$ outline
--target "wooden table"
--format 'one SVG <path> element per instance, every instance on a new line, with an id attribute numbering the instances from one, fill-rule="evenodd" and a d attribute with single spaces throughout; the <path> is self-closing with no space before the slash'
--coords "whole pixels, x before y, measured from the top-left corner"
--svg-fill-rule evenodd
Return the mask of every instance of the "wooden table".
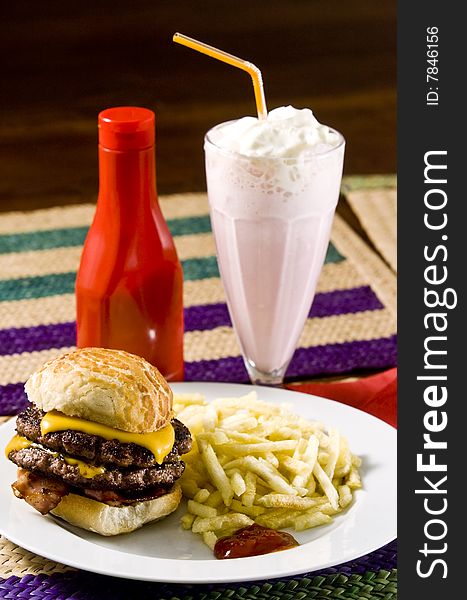
<path id="1" fill-rule="evenodd" d="M 204 132 L 218 122 L 254 113 L 253 93 L 248 75 L 172 43 L 171 36 L 177 30 L 249 59 L 262 69 L 269 107 L 287 104 L 312 107 L 319 119 L 341 130 L 347 139 L 346 175 L 395 172 L 395 146 L 396 2 L 364 0 L 294 0 L 178 1 L 146 0 L 67 3 L 49 0 L 40 3 L 24 0 L 19 3 L 11 2 L 4 5 L 0 41 L 3 80 L 0 101 L 0 211 L 27 209 L 95 200 L 97 189 L 97 113 L 105 107 L 124 104 L 143 105 L 157 110 L 157 168 L 159 194 L 205 190 L 202 142 Z"/>

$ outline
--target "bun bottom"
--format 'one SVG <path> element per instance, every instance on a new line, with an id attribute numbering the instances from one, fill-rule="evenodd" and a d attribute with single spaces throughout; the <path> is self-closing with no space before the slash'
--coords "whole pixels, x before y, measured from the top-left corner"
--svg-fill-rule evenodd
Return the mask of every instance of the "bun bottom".
<path id="1" fill-rule="evenodd" d="M 74 494 L 65 495 L 56 508 L 51 511 L 52 514 L 61 518 L 71 524 L 104 536 L 111 536 L 134 531 L 147 523 L 159 520 L 176 510 L 180 502 L 182 495 L 180 486 L 177 482 L 168 493 L 155 499 L 138 503 L 133 506 L 114 507 L 92 499 Z"/>

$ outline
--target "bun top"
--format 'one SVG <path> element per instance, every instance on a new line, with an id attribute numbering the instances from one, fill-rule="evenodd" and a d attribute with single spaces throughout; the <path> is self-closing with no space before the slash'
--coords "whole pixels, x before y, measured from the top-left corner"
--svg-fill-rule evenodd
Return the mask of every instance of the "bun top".
<path id="1" fill-rule="evenodd" d="M 75 416 L 129 432 L 146 433 L 159 430 L 173 418 L 172 401 L 172 391 L 164 378 L 158 370 L 143 358 L 123 351 L 99 348 L 83 348 L 63 355 L 48 362 L 30 376 L 25 385 L 25 389 L 30 401 L 44 411 L 57 410 L 69 416 Z"/>

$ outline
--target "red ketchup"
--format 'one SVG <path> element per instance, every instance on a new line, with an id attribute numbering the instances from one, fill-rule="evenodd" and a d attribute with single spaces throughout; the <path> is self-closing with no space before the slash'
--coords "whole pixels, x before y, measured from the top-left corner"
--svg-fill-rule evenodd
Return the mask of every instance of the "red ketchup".
<path id="1" fill-rule="evenodd" d="M 156 188 L 154 143 L 155 139 L 155 114 L 146 108 L 120 107 L 105 110 L 99 114 L 99 193 L 95 217 L 86 239 L 76 283 L 77 315 L 77 347 L 94 346 L 125 350 L 143 357 L 158 368 L 168 380 L 183 380 L 183 275 L 172 237 L 159 207 Z"/>
<path id="2" fill-rule="evenodd" d="M 240 529 L 231 536 L 219 539 L 216 543 L 214 549 L 214 554 L 217 559 L 222 559 L 237 558 L 261 555 L 291 548 L 299 545 L 292 535 L 286 532 L 278 531 L 255 524 Z"/>

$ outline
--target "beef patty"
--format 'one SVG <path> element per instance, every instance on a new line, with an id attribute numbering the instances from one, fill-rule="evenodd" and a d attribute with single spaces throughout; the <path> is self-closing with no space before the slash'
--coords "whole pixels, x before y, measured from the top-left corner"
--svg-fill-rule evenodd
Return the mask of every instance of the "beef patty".
<path id="1" fill-rule="evenodd" d="M 178 460 L 153 467 L 131 468 L 121 468 L 111 467 L 91 478 L 82 475 L 77 465 L 68 464 L 63 456 L 40 446 L 32 446 L 10 452 L 9 459 L 18 466 L 34 473 L 41 473 L 76 487 L 97 490 L 143 490 L 158 485 L 169 486 L 182 476 L 184 469 L 184 463 Z"/>
<path id="2" fill-rule="evenodd" d="M 121 467 L 152 467 L 157 466 L 154 455 L 147 449 L 132 443 L 122 443 L 117 440 L 106 440 L 98 436 L 71 430 L 52 432 L 41 436 L 40 423 L 45 413 L 36 407 L 29 407 L 18 415 L 16 423 L 16 429 L 19 434 L 47 447 L 55 451 L 81 458 L 93 464 L 106 465 L 113 465 Z M 187 427 L 177 419 L 173 419 L 172 423 L 175 433 L 175 441 L 174 446 L 163 462 L 172 463 L 177 457 L 190 451 L 192 443 L 191 435 Z"/>

